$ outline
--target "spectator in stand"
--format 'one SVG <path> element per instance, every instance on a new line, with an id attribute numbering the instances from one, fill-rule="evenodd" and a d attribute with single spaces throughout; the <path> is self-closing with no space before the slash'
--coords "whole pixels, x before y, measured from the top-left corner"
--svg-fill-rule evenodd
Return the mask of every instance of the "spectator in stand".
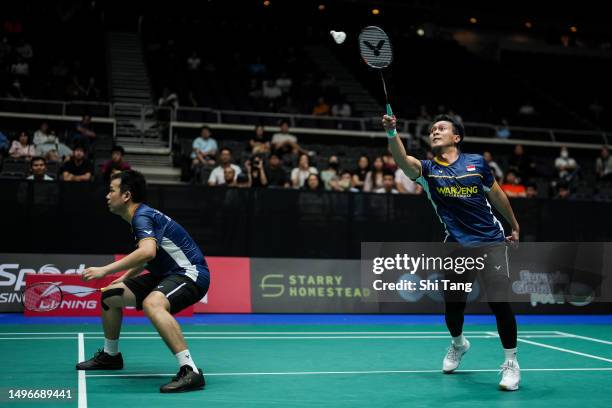
<path id="1" fill-rule="evenodd" d="M 395 186 L 399 193 L 404 194 L 411 194 L 418 195 L 422 193 L 423 189 L 421 185 L 412 180 L 404 173 L 402 169 L 398 168 L 394 174 L 395 182 Z"/>
<path id="2" fill-rule="evenodd" d="M 320 192 L 324 190 L 323 184 L 320 177 L 317 173 L 310 173 L 305 179 L 301 187 L 302 190 L 313 192 Z"/>
<path id="3" fill-rule="evenodd" d="M 501 120 L 501 124 L 498 128 L 496 132 L 496 136 L 500 138 L 506 139 L 510 137 L 511 135 L 511 131 L 510 131 L 508 122 L 505 118 Z"/>
<path id="4" fill-rule="evenodd" d="M 265 99 L 274 100 L 278 98 L 282 95 L 282 91 L 280 87 L 276 85 L 276 82 L 272 80 L 267 80 L 262 82 L 262 95 Z"/>
<path id="5" fill-rule="evenodd" d="M 395 177 L 394 173 L 386 169 L 383 173 L 383 179 L 382 186 L 374 190 L 375 193 L 386 194 L 397 194 L 399 193 L 395 186 Z"/>
<path id="6" fill-rule="evenodd" d="M 23 91 L 19 78 L 15 77 L 11 84 L 10 88 L 7 91 L 6 95 L 8 98 L 19 99 L 26 99 L 26 96 Z"/>
<path id="7" fill-rule="evenodd" d="M 90 77 L 88 81 L 88 83 L 85 89 L 84 90 L 84 98 L 87 100 L 91 101 L 95 101 L 100 99 L 101 93 L 100 89 L 97 88 L 95 79 L 94 77 Z"/>
<path id="8" fill-rule="evenodd" d="M 38 130 L 34 133 L 34 144 L 39 155 L 43 156 L 48 161 L 68 161 L 73 152 L 66 144 L 60 142 L 54 131 L 50 131 L 47 122 L 43 122 Z"/>
<path id="9" fill-rule="evenodd" d="M 162 91 L 162 96 L 158 100 L 158 107 L 168 107 L 176 110 L 179 106 L 179 102 L 177 94 L 175 92 L 171 92 L 168 87 L 164 87 Z"/>
<path id="10" fill-rule="evenodd" d="M 566 146 L 562 146 L 560 150 L 560 156 L 556 158 L 555 163 L 555 167 L 558 172 L 558 176 L 559 180 L 570 182 L 575 176 L 578 169 L 577 162 L 573 158 L 569 156 L 569 152 Z"/>
<path id="11" fill-rule="evenodd" d="M 501 186 L 502 191 L 504 191 L 508 197 L 526 197 L 526 190 L 524 185 L 520 184 L 518 179 L 513 171 L 508 171 L 506 175 L 505 182 Z"/>
<path id="12" fill-rule="evenodd" d="M 123 147 L 116 145 L 111 149 L 111 159 L 105 162 L 102 166 L 102 172 L 104 179 L 105 185 L 108 185 L 110 183 L 110 179 L 113 174 L 119 173 L 126 170 L 131 170 L 131 166 L 126 162 L 124 161 L 124 157 L 125 151 Z"/>
<path id="13" fill-rule="evenodd" d="M 266 171 L 262 157 L 258 156 L 255 156 L 250 160 L 245 161 L 245 166 L 247 170 L 247 175 L 249 187 L 267 187 L 268 181 Z"/>
<path id="14" fill-rule="evenodd" d="M 279 156 L 275 153 L 271 153 L 268 160 L 268 164 L 266 170 L 266 175 L 269 187 L 276 188 L 288 188 L 290 185 L 290 181 L 287 173 L 282 166 L 282 163 Z"/>
<path id="15" fill-rule="evenodd" d="M 329 105 L 325 100 L 326 99 L 322 96 L 318 98 L 317 102 L 314 107 L 312 113 L 312 115 L 319 116 L 329 116 L 331 112 L 331 109 Z"/>
<path id="16" fill-rule="evenodd" d="M 558 199 L 572 199 L 573 197 L 571 193 L 570 187 L 568 183 L 566 181 L 562 181 L 556 184 L 557 192 L 555 198 Z"/>
<path id="17" fill-rule="evenodd" d="M 86 149 L 82 146 L 76 146 L 72 158 L 64 164 L 61 170 L 63 180 L 66 181 L 77 182 L 92 181 L 94 171 L 94 167 L 90 160 L 86 156 Z"/>
<path id="18" fill-rule="evenodd" d="M 196 72 L 200 70 L 201 60 L 197 53 L 198 52 L 194 50 L 190 56 L 187 60 L 187 67 L 188 71 L 192 72 Z"/>
<path id="19" fill-rule="evenodd" d="M 367 173 L 363 188 L 363 192 L 372 192 L 383 187 L 383 179 L 384 163 L 382 157 L 379 156 L 374 159 L 372 169 Z"/>
<path id="20" fill-rule="evenodd" d="M 596 174 L 598 179 L 608 181 L 612 180 L 612 159 L 610 155 L 609 149 L 605 146 L 603 146 L 600 152 L 600 156 L 596 160 L 595 166 Z"/>
<path id="21" fill-rule="evenodd" d="M 30 166 L 31 175 L 27 177 L 28 180 L 45 181 L 53 181 L 53 178 L 46 174 L 47 170 L 46 160 L 40 156 L 36 156 L 31 159 Z"/>
<path id="22" fill-rule="evenodd" d="M 264 154 L 269 154 L 271 146 L 270 142 L 269 137 L 266 136 L 265 131 L 263 125 L 259 124 L 255 126 L 254 133 L 253 137 L 249 140 L 247 150 L 248 151 L 255 155 Z"/>
<path id="23" fill-rule="evenodd" d="M 538 192 L 536 184 L 531 182 L 525 184 L 526 192 L 526 197 L 529 198 L 537 198 L 538 196 Z"/>
<path id="24" fill-rule="evenodd" d="M 362 154 L 357 162 L 357 167 L 352 177 L 352 183 L 353 187 L 361 191 L 363 190 L 366 177 L 370 169 L 369 160 L 368 155 Z"/>
<path id="25" fill-rule="evenodd" d="M 27 77 L 30 75 L 30 68 L 28 62 L 23 59 L 24 58 L 18 57 L 17 56 L 16 60 L 11 66 L 10 72 L 14 75 L 16 76 Z"/>
<path id="26" fill-rule="evenodd" d="M 19 43 L 15 50 L 18 55 L 25 60 L 31 60 L 33 57 L 33 50 L 31 45 L 22 38 Z"/>
<path id="27" fill-rule="evenodd" d="M 71 144 L 74 146 L 79 145 L 83 147 L 87 150 L 91 145 L 96 138 L 97 137 L 96 133 L 92 129 L 92 120 L 91 116 L 86 114 L 87 115 L 83 115 L 82 120 L 76 124 L 74 133 L 72 136 Z"/>
<path id="28" fill-rule="evenodd" d="M 14 140 L 9 150 L 10 157 L 16 159 L 20 159 L 31 160 L 31 158 L 38 155 L 37 151 L 34 145 L 29 142 L 29 136 L 26 131 L 21 131 L 17 140 Z"/>
<path id="29" fill-rule="evenodd" d="M 490 152 L 488 151 L 484 151 L 483 153 L 483 157 L 485 161 L 488 165 L 498 183 L 502 181 L 503 179 L 503 172 L 498 164 L 494 161 Z"/>
<path id="30" fill-rule="evenodd" d="M 209 168 L 215 166 L 216 163 L 215 158 L 218 152 L 218 145 L 215 139 L 211 137 L 212 132 L 208 126 L 201 127 L 200 136 L 195 138 L 192 144 L 192 151 L 191 155 L 192 165 L 192 169 L 197 182 L 204 182 L 201 180 L 202 172 L 205 168 Z"/>
<path id="31" fill-rule="evenodd" d="M 277 153 L 282 158 L 286 154 L 290 154 L 297 155 L 300 153 L 308 153 L 299 146 L 297 137 L 289 133 L 289 122 L 283 120 L 280 125 L 280 131 L 274 134 L 271 140 L 272 147 L 273 151 Z"/>
<path id="32" fill-rule="evenodd" d="M 326 190 L 330 190 L 331 188 L 330 183 L 332 179 L 337 181 L 339 174 L 339 160 L 337 155 L 331 155 L 328 160 L 328 168 L 322 171 L 320 175 L 323 183 Z"/>
<path id="33" fill-rule="evenodd" d="M 333 116 L 338 117 L 351 117 L 352 113 L 352 111 L 351 107 L 346 101 L 344 98 L 340 98 L 337 102 L 332 105 L 331 112 Z"/>
<path id="34" fill-rule="evenodd" d="M 223 174 L 224 182 L 220 184 L 217 184 L 217 186 L 230 187 L 235 187 L 237 186 L 236 179 L 237 177 L 236 172 L 233 167 L 229 166 L 224 168 L 223 169 Z"/>
<path id="35" fill-rule="evenodd" d="M 10 145 L 8 137 L 6 137 L 6 135 L 0 131 L 0 163 L 2 159 L 5 155 L 6 155 L 9 149 Z"/>
<path id="36" fill-rule="evenodd" d="M 275 85 L 280 88 L 282 93 L 285 94 L 289 93 L 292 86 L 292 79 L 288 77 L 287 73 L 286 72 L 282 72 L 280 76 L 276 80 Z"/>
<path id="37" fill-rule="evenodd" d="M 358 192 L 360 191 L 353 186 L 353 176 L 349 170 L 343 170 L 340 174 L 339 178 L 338 178 L 331 183 L 332 191 L 351 192 Z"/>
<path id="38" fill-rule="evenodd" d="M 291 183 L 293 188 L 299 188 L 303 186 L 305 181 L 309 174 L 313 174 L 318 176 L 318 170 L 314 167 L 310 166 L 310 157 L 306 154 L 303 153 L 299 155 L 298 162 L 298 167 L 292 169 L 291 174 Z M 323 187 L 322 183 L 320 187 Z"/>
<path id="39" fill-rule="evenodd" d="M 219 166 L 215 167 L 212 171 L 209 177 L 208 184 L 210 186 L 223 185 L 226 181 L 224 174 L 224 170 L 230 166 L 234 171 L 234 181 L 236 176 L 242 173 L 242 171 L 240 167 L 232 163 L 232 151 L 229 147 L 224 147 L 220 149 L 219 158 Z"/>
<path id="40" fill-rule="evenodd" d="M 525 154 L 524 150 L 522 145 L 516 144 L 513 153 L 510 158 L 508 164 L 509 170 L 513 171 L 516 177 L 517 177 L 521 180 L 527 180 L 535 175 L 535 164 L 533 160 Z"/>

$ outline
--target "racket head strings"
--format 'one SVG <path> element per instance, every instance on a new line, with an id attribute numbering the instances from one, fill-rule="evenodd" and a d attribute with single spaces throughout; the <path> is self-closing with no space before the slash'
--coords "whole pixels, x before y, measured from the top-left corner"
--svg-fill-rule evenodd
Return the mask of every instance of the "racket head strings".
<path id="1" fill-rule="evenodd" d="M 359 48 L 361 56 L 365 63 L 372 68 L 381 69 L 388 67 L 393 60 L 393 50 L 388 36 L 382 29 L 376 26 L 368 26 L 363 29 L 360 34 L 358 39 L 359 43 Z"/>

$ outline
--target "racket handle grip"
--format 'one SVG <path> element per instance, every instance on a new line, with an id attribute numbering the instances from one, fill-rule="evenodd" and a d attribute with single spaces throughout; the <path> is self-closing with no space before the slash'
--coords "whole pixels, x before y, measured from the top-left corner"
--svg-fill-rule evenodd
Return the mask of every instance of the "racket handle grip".
<path id="1" fill-rule="evenodd" d="M 394 138 L 397 134 L 397 130 L 395 129 L 389 129 L 386 131 L 388 139 L 389 138 Z M 390 104 L 388 102 L 386 105 L 386 114 L 389 116 L 393 116 L 393 112 Z"/>

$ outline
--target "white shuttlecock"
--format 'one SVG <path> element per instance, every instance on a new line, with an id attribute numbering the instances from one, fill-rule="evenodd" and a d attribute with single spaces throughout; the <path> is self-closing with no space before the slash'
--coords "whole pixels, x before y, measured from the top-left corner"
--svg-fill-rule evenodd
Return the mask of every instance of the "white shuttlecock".
<path id="1" fill-rule="evenodd" d="M 346 33 L 344 32 L 337 32 L 333 30 L 329 32 L 330 33 L 337 44 L 341 44 L 345 41 L 346 37 Z"/>

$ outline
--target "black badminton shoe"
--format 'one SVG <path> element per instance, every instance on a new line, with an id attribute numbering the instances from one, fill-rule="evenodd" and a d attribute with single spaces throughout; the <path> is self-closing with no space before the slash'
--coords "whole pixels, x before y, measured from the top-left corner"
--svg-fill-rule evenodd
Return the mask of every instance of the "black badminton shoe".
<path id="1" fill-rule="evenodd" d="M 114 356 L 112 356 L 102 350 L 98 350 L 91 359 L 81 362 L 76 365 L 76 370 L 119 370 L 123 368 L 123 361 L 121 352 Z"/>
<path id="2" fill-rule="evenodd" d="M 201 368 L 195 373 L 190 365 L 183 365 L 175 377 L 168 383 L 160 387 L 160 393 L 174 393 L 185 392 L 204 389 L 205 384 L 204 377 Z"/>

